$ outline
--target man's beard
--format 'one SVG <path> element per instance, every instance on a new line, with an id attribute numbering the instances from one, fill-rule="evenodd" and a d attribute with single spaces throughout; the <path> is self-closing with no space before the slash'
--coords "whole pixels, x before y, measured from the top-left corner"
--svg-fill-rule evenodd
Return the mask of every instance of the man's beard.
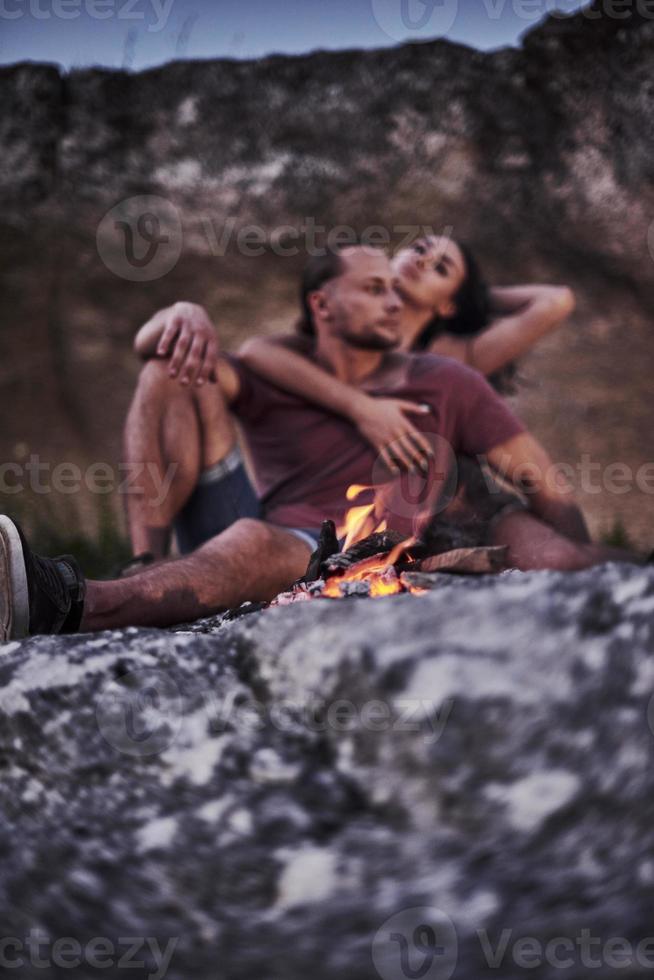
<path id="1" fill-rule="evenodd" d="M 387 335 L 376 334 L 372 331 L 366 334 L 352 334 L 346 330 L 341 333 L 341 340 L 348 346 L 359 350 L 370 351 L 386 351 L 395 350 L 400 344 L 400 338 Z"/>

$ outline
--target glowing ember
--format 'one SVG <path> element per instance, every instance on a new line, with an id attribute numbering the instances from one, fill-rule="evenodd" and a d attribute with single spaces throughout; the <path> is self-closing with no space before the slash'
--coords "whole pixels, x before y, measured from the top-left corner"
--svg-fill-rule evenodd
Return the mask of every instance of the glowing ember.
<path id="1" fill-rule="evenodd" d="M 369 596 L 374 597 L 395 594 L 404 591 L 393 566 L 389 564 L 387 555 L 377 555 L 358 563 L 344 573 L 337 576 L 330 576 L 321 592 L 321 597 L 336 598 L 343 598 L 342 584 L 349 582 L 367 582 L 369 586 Z"/>

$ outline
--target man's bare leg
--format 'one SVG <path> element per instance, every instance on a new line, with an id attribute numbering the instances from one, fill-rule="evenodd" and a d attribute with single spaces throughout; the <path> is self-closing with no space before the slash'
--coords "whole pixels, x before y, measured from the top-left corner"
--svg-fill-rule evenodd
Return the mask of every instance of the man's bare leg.
<path id="1" fill-rule="evenodd" d="M 600 564 L 613 561 L 642 564 L 644 559 L 632 553 L 623 550 L 595 544 L 575 542 L 561 535 L 550 526 L 528 512 L 514 512 L 500 519 L 492 530 L 491 543 L 495 545 L 508 545 L 507 564 L 522 571 L 539 570 L 578 571 Z"/>
<path id="2" fill-rule="evenodd" d="M 124 439 L 125 457 L 132 480 L 132 486 L 126 496 L 126 508 L 133 553 L 151 552 L 157 558 L 164 558 L 168 552 L 172 523 L 194 490 L 201 472 L 222 460 L 234 447 L 236 440 L 235 428 L 219 384 L 183 387 L 178 380 L 170 377 L 168 361 L 152 359 L 142 369 L 127 419 Z"/>
<path id="3" fill-rule="evenodd" d="M 305 542 L 281 528 L 256 520 L 242 519 L 186 557 L 165 561 L 127 579 L 108 582 L 88 582 L 84 613 L 80 628 L 82 632 L 125 627 L 129 625 L 161 627 L 194 620 L 239 605 L 246 600 L 267 602 L 305 573 L 311 549 Z"/>

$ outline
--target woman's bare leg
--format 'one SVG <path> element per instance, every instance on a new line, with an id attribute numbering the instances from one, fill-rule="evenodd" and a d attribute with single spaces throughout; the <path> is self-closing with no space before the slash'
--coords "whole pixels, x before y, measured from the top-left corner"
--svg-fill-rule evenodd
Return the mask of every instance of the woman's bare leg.
<path id="1" fill-rule="evenodd" d="M 222 460 L 234 447 L 236 439 L 235 429 L 219 384 L 183 387 L 177 379 L 169 378 L 167 361 L 153 359 L 143 366 L 127 418 L 124 437 L 125 457 L 130 477 L 130 484 L 125 503 L 132 546 L 135 555 L 149 550 L 156 558 L 164 558 L 168 552 L 172 523 L 194 490 L 201 471 Z"/>
<path id="2" fill-rule="evenodd" d="M 161 627 L 190 621 L 238 606 L 245 601 L 267 601 L 288 587 L 305 572 L 310 553 L 308 544 L 282 528 L 251 519 L 242 519 L 188 556 L 161 562 L 127 579 L 108 582 L 88 582 L 81 632 L 119 628 L 131 625 Z"/>

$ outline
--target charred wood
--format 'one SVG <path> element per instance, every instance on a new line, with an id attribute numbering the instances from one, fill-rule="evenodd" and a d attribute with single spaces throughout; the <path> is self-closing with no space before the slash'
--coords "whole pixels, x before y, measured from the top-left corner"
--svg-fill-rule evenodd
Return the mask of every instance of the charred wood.
<path id="1" fill-rule="evenodd" d="M 299 582 L 310 583 L 320 578 L 322 566 L 329 559 L 340 551 L 340 544 L 337 536 L 334 522 L 330 520 L 326 520 L 322 523 L 318 546 L 311 556 L 305 575 Z"/>
<path id="2" fill-rule="evenodd" d="M 348 550 L 332 556 L 323 564 L 323 574 L 335 574 L 346 571 L 359 562 L 377 555 L 382 555 L 390 552 L 403 540 L 403 536 L 397 532 L 387 531 L 373 534 L 352 546 Z"/>

